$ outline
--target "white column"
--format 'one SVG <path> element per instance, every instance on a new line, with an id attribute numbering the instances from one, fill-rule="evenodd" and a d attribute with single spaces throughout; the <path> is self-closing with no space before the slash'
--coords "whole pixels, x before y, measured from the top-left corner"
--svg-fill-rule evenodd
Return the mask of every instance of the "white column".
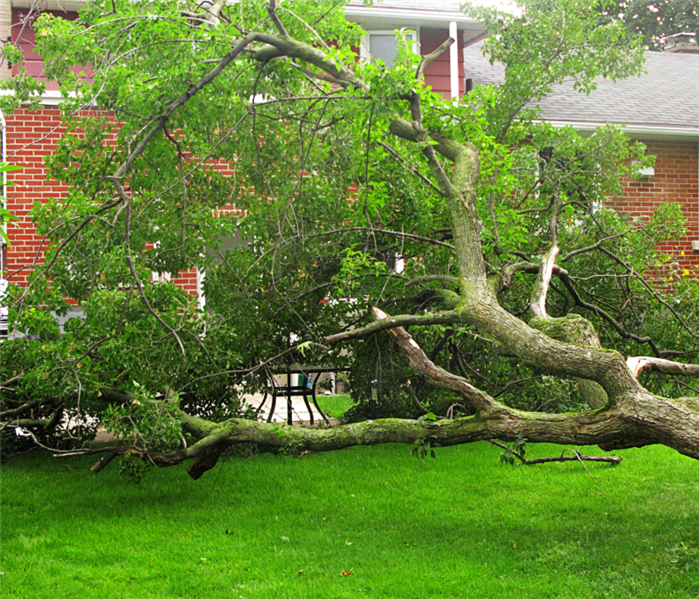
<path id="1" fill-rule="evenodd" d="M 459 78 L 458 45 L 458 30 L 456 22 L 450 22 L 449 27 L 449 36 L 456 41 L 450 46 L 450 87 L 452 99 L 456 98 L 458 101 L 459 93 Z"/>

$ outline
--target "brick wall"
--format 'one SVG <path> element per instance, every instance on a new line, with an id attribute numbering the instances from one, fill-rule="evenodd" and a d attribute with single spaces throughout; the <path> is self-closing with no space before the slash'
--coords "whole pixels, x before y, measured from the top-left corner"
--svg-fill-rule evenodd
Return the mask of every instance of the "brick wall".
<path id="1" fill-rule="evenodd" d="M 60 121 L 59 108 L 45 108 L 39 111 L 33 112 L 23 109 L 17 110 L 14 114 L 6 116 L 6 161 L 23 169 L 8 174 L 8 180 L 13 182 L 15 186 L 9 186 L 6 191 L 7 208 L 19 220 L 11 221 L 7 229 L 11 244 L 7 251 L 6 275 L 12 283 L 25 283 L 34 262 L 41 259 L 42 240 L 36 234 L 29 213 L 35 201 L 46 202 L 52 197 L 63 198 L 67 196 L 68 187 L 55 181 L 47 181 L 46 168 L 44 164 L 44 157 L 52 152 L 60 135 L 66 131 Z"/>
<path id="2" fill-rule="evenodd" d="M 46 202 L 52 198 L 67 198 L 68 186 L 53 180 L 48 180 L 44 158 L 53 152 L 60 137 L 67 129 L 61 124 L 59 108 L 55 107 L 45 107 L 37 111 L 21 109 L 6 117 L 6 161 L 23 169 L 8 174 L 8 180 L 15 184 L 6 189 L 6 201 L 8 209 L 17 218 L 8 225 L 8 234 L 11 245 L 6 252 L 6 271 L 4 275 L 11 283 L 25 284 L 34 264 L 41 262 L 43 241 L 37 234 L 29 213 L 35 201 Z M 197 290 L 196 270 L 180 271 L 174 282 L 193 296 Z"/>
<path id="3" fill-rule="evenodd" d="M 647 154 L 656 156 L 655 172 L 653 176 L 635 180 L 627 180 L 624 184 L 623 200 L 617 203 L 618 208 L 632 216 L 646 219 L 662 202 L 676 202 L 681 204 L 689 235 L 676 241 L 663 242 L 659 247 L 665 252 L 672 255 L 671 263 L 680 275 L 687 269 L 695 278 L 699 272 L 699 253 L 692 250 L 691 241 L 699 239 L 699 142 L 667 141 L 646 141 Z"/>

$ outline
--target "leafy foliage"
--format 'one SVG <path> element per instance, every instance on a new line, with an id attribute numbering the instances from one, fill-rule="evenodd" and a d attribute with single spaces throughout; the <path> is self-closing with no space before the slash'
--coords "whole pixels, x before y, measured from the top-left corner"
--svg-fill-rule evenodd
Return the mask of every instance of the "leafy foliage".
<path id="1" fill-rule="evenodd" d="M 523 459 L 526 454 L 526 447 L 527 439 L 520 434 L 515 441 L 508 445 L 506 451 L 500 453 L 500 462 L 509 464 L 513 466 L 516 462 L 515 458 L 519 456 Z"/>
<path id="2" fill-rule="evenodd" d="M 619 19 L 624 25 L 630 34 L 640 36 L 643 44 L 654 50 L 663 50 L 667 43 L 667 38 L 677 34 L 684 33 L 692 34 L 696 37 L 699 32 L 699 3 L 695 0 L 623 0 L 618 2 L 601 5 L 602 14 L 609 19 Z"/>
<path id="3" fill-rule="evenodd" d="M 27 287 L 9 289 L 14 343 L 1 345 L 0 380 L 12 380 L 12 389 L 2 389 L 3 411 L 11 412 L 35 401 L 48 415 L 65 409 L 108 422 L 112 430 L 145 451 L 176 451 L 186 414 L 208 420 L 186 420 L 191 429 L 250 414 L 240 402 L 240 391 L 261 390 L 270 369 L 295 362 L 350 366 L 356 417 L 468 414 L 462 400 L 409 371 L 406 359 L 386 335 L 329 349 L 326 338 L 366 322 L 373 305 L 418 317 L 458 309 L 467 290 L 450 202 L 450 187 L 442 183 L 452 163 L 425 157 L 446 139 L 476 152 L 481 172 L 474 183 L 476 211 L 471 225 L 483 248 L 489 282 L 508 314 L 526 321 L 533 282 L 553 239 L 561 250 L 558 262 L 567 274 L 548 296 L 549 312 L 556 318 L 584 312 L 599 330 L 604 345 L 625 352 L 642 343 L 661 356 L 697 344 L 696 319 L 686 299 L 696 297 L 697 286 L 661 253 L 656 244 L 683 234 L 680 207 L 664 203 L 650 219 L 630 219 L 614 209 L 623 202 L 621 181 L 653 162 L 641 143 L 630 143 L 616 126 L 601 127 L 589 137 L 539 121 L 538 103 L 565 79 L 574 78 L 581 94 L 594 90 L 596 77 L 616 79 L 636 74 L 642 67 L 641 47 L 614 18 L 602 24 L 596 7 L 573 0 L 530 0 L 518 17 L 485 9 L 467 9 L 494 33 L 484 47 L 489 59 L 505 65 L 505 83 L 476 89 L 457 103 L 443 100 L 416 77 L 421 62 L 398 32 L 398 58 L 392 67 L 355 58 L 362 30 L 344 19 L 339 2 L 302 0 L 284 4 L 276 14 L 268 1 L 253 0 L 205 9 L 194 1 L 93 0 L 70 22 L 46 13 L 37 20 L 37 46 L 66 100 L 61 109 L 68 131 L 47 163 L 51 177 L 71 185 L 69 196 L 34 206 L 31 217 L 46 241 L 45 261 L 34 266 Z M 533 411 L 563 412 L 588 408 L 574 380 L 555 376 L 517 357 L 474 324 L 465 322 L 410 331 L 432 361 L 509 405 Z M 22 75 L 1 85 L 16 92 L 1 99 L 5 109 L 36 96 L 44 86 Z M 174 284 L 179 272 L 204 272 L 205 307 Z M 416 122 L 413 140 L 393 134 L 397 122 Z M 55 315 L 65 315 L 75 305 L 84 313 L 59 328 Z M 17 48 L 8 43 L 5 57 L 16 56 Z M 663 392 L 679 394 L 662 382 Z"/>

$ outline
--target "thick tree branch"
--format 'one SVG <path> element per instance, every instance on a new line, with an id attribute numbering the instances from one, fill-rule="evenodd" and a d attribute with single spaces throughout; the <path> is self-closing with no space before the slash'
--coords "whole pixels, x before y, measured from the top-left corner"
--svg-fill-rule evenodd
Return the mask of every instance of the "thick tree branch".
<path id="1" fill-rule="evenodd" d="M 429 282 L 438 281 L 448 283 L 455 286 L 459 286 L 459 279 L 456 277 L 444 275 L 424 275 L 426 276 L 417 277 L 408 281 L 405 285 L 407 287 L 417 285 L 421 285 Z"/>
<path id="2" fill-rule="evenodd" d="M 531 444 L 541 442 L 575 445 L 600 445 L 606 450 L 634 447 L 661 442 L 660 417 L 644 420 L 642 414 L 617 410 L 600 411 L 581 414 L 552 414 L 521 412 L 502 407 L 496 402 L 497 409 L 480 411 L 477 415 L 450 420 L 420 422 L 416 420 L 382 419 L 346 425 L 328 429 L 312 429 L 238 419 L 232 419 L 216 425 L 209 435 L 187 449 L 170 454 L 148 454 L 143 458 L 158 466 L 170 466 L 204 456 L 191 474 L 198 476 L 215 465 L 214 456 L 218 456 L 225 447 L 240 443 L 255 443 L 263 446 L 280 448 L 291 447 L 298 451 L 330 451 L 358 445 L 372 445 L 384 443 L 411 443 L 426 438 L 447 446 L 492 439 L 507 442 L 525 436 Z M 699 420 L 699 415 L 678 403 L 673 403 L 664 418 L 678 418 L 693 413 L 687 426 L 681 426 L 685 435 Z M 686 445 L 677 437 L 669 440 L 671 446 L 693 457 L 699 456 L 697 446 Z M 696 429 L 690 435 L 694 440 L 698 434 Z"/>
<path id="3" fill-rule="evenodd" d="M 557 190 L 555 194 L 555 208 L 551 216 L 550 227 L 551 247 L 542 258 L 541 266 L 532 290 L 530 301 L 530 308 L 533 316 L 542 318 L 547 316 L 546 303 L 549 288 L 556 260 L 559 253 L 557 230 L 558 219 L 561 209 L 561 200 Z"/>
<path id="4" fill-rule="evenodd" d="M 57 426 L 62 419 L 64 413 L 62 408 L 57 408 L 49 418 L 44 418 L 36 419 L 32 418 L 24 419 L 14 419 L 7 422 L 2 425 L 3 428 L 7 426 L 11 428 L 41 428 L 45 430 L 51 429 Z"/>
<path id="5" fill-rule="evenodd" d="M 413 369 L 430 381 L 431 383 L 456 392 L 475 409 L 492 409 L 498 407 L 498 403 L 485 393 L 472 386 L 463 378 L 455 375 L 435 365 L 403 327 L 398 326 L 387 329 L 406 354 Z M 377 322 L 391 320 L 390 316 L 375 306 L 371 311 Z"/>
<path id="6" fill-rule="evenodd" d="M 344 65 L 327 60 L 324 52 L 302 42 L 288 38 L 278 38 L 271 35 L 260 33 L 254 33 L 254 39 L 267 45 L 252 52 L 255 60 L 265 63 L 275 58 L 284 56 L 305 61 L 321 69 L 337 80 L 353 86 L 367 92 L 369 87 L 360 80 Z"/>
<path id="7" fill-rule="evenodd" d="M 38 406 L 42 403 L 42 400 L 34 400 L 25 403 L 18 407 L 14 409 L 4 411 L 0 413 L 0 418 L 11 418 L 25 413 Z"/>
<path id="8" fill-rule="evenodd" d="M 288 37 L 288 33 L 279 18 L 276 11 L 276 0 L 270 0 L 267 9 L 268 14 L 270 18 L 282 36 Z"/>
<path id="9" fill-rule="evenodd" d="M 438 132 L 431 131 L 427 132 L 431 140 L 438 142 L 434 149 L 452 162 L 456 162 L 458 156 L 464 150 L 464 146 L 450 139 Z M 412 124 L 404 119 L 399 118 L 391 120 L 389 129 L 392 134 L 408 141 L 416 142 L 420 141 L 417 133 Z"/>
<path id="10" fill-rule="evenodd" d="M 433 61 L 444 53 L 456 40 L 450 37 L 430 54 L 423 56 L 416 72 L 416 80 L 421 81 L 425 68 Z"/>
<path id="11" fill-rule="evenodd" d="M 558 245 L 553 245 L 547 253 L 543 257 L 535 283 L 533 287 L 530 302 L 530 310 L 535 317 L 547 318 L 546 303 L 548 290 L 554 270 L 556 258 L 559 252 Z"/>
<path id="12" fill-rule="evenodd" d="M 120 179 L 130 169 L 133 164 L 141 155 L 152 139 L 161 131 L 172 114 L 205 87 L 215 80 L 226 68 L 236 58 L 254 41 L 260 38 L 258 33 L 250 33 L 239 41 L 232 50 L 219 60 L 217 64 L 212 70 L 189 87 L 187 91 L 168 104 L 158 118 L 155 124 L 137 145 L 124 162 L 117 170 L 114 175 L 114 179 Z"/>
<path id="13" fill-rule="evenodd" d="M 699 364 L 692 364 L 680 363 L 656 357 L 629 357 L 627 360 L 627 365 L 636 378 L 644 370 L 654 370 L 666 374 L 693 376 L 699 376 Z"/>
<path id="14" fill-rule="evenodd" d="M 396 327 L 405 326 L 426 326 L 436 324 L 454 324 L 460 322 L 460 315 L 454 310 L 445 312 L 430 314 L 404 315 L 378 320 L 363 327 L 356 329 L 328 336 L 325 339 L 326 342 L 333 345 L 345 340 L 363 338 L 380 331 Z"/>
<path id="15" fill-rule="evenodd" d="M 589 310 L 609 323 L 622 338 L 631 340 L 639 344 L 648 344 L 658 357 L 673 355 L 678 355 L 678 352 L 660 350 L 650 336 L 640 336 L 628 330 L 604 309 L 583 299 L 576 288 L 573 279 L 568 271 L 554 264 L 552 273 L 560 279 L 570 294 L 576 306 Z M 490 280 L 493 289 L 498 294 L 509 287 L 516 272 L 524 272 L 530 274 L 536 274 L 540 272 L 540 265 L 532 262 L 519 262 L 504 266 L 498 275 Z"/>

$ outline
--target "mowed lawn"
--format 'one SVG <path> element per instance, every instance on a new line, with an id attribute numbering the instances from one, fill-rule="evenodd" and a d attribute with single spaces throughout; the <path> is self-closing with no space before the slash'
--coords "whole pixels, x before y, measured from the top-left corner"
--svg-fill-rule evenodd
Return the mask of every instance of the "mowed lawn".
<path id="1" fill-rule="evenodd" d="M 437 459 L 423 462 L 409 456 L 410 446 L 393 445 L 356 448 L 301 458 L 262 454 L 250 458 L 230 457 L 198 481 L 191 480 L 182 467 L 151 471 L 138 486 L 119 476 L 116 461 L 97 476 L 88 470 L 97 457 L 55 460 L 35 453 L 2 464 L 2 571 L 0 592 L 3 599 L 176 598 L 236 599 L 381 597 L 418 599 L 439 598 L 699 598 L 699 463 L 660 446 L 620 452 L 625 461 L 618 467 L 588 464 L 595 483 L 578 462 L 517 468 L 499 463 L 500 449 L 486 443 L 437 449 Z M 536 457 L 560 452 L 559 447 L 538 445 L 531 448 Z"/>

